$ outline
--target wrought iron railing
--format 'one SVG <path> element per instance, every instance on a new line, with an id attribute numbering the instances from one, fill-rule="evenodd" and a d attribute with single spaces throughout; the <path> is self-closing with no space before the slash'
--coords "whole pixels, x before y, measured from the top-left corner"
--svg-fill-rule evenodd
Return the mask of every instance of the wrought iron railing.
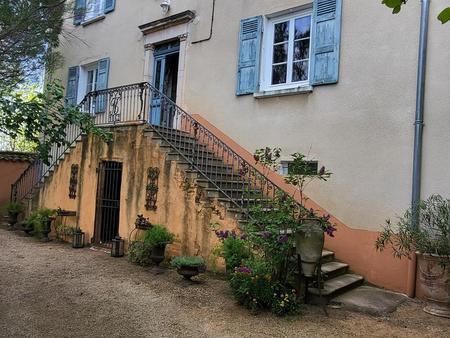
<path id="1" fill-rule="evenodd" d="M 190 165 L 191 169 L 198 171 L 210 184 L 220 192 L 220 198 L 229 201 L 237 210 L 247 212 L 252 205 L 270 202 L 282 189 L 269 179 L 265 173 L 244 159 L 207 128 L 180 107 L 167 96 L 148 83 L 142 82 L 88 93 L 79 106 L 81 110 L 92 115 L 96 125 L 108 127 L 122 124 L 147 123 L 153 131 L 169 145 L 175 153 L 179 155 Z M 43 161 L 39 159 L 32 163 L 12 187 L 12 200 L 19 201 L 31 195 L 33 190 L 58 163 L 58 162 L 82 134 L 79 126 L 69 126 L 66 131 L 67 137 L 66 144 L 52 147 L 49 165 L 45 165 Z"/>

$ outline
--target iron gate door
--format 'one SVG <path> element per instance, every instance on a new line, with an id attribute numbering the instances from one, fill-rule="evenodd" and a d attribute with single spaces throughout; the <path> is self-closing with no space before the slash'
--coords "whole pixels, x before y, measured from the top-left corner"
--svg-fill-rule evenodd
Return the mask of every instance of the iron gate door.
<path id="1" fill-rule="evenodd" d="M 99 166 L 98 177 L 97 199 L 96 204 L 96 214 L 94 234 L 94 243 L 105 245 L 110 245 L 113 238 L 118 235 L 119 226 L 120 204 L 120 196 L 122 176 L 122 163 L 111 161 L 102 161 Z"/>

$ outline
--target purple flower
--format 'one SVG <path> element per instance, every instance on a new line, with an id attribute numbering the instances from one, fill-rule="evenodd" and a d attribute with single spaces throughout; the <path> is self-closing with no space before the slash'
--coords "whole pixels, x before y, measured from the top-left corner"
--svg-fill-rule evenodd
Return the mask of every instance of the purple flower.
<path id="1" fill-rule="evenodd" d="M 267 239 L 271 237 L 271 236 L 270 232 L 266 231 L 264 231 L 260 233 L 260 235 L 263 239 Z"/>
<path id="2" fill-rule="evenodd" d="M 240 236 L 241 241 L 242 240 L 246 240 L 247 239 L 247 235 L 243 234 Z"/>
<path id="3" fill-rule="evenodd" d="M 322 166 L 319 171 L 319 175 L 322 176 L 326 173 L 326 171 L 325 166 Z"/>
<path id="4" fill-rule="evenodd" d="M 287 242 L 289 238 L 287 234 L 283 234 L 285 235 L 280 235 L 278 238 L 277 242 L 280 244 L 283 244 Z"/>
<path id="5" fill-rule="evenodd" d="M 244 266 L 240 266 L 242 267 L 237 267 L 235 268 L 235 272 L 240 273 L 251 274 L 252 272 L 251 268 Z"/>
<path id="6" fill-rule="evenodd" d="M 331 237 L 335 237 L 334 234 L 334 233 L 337 229 L 333 226 L 331 224 L 329 225 L 328 225 L 326 229 L 325 230 L 325 231 L 327 234 L 328 235 Z"/>

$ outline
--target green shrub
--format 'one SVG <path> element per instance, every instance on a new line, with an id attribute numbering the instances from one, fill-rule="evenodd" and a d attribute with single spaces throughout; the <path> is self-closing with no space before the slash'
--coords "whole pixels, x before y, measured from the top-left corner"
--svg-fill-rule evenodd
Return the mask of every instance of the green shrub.
<path id="1" fill-rule="evenodd" d="M 433 254 L 444 256 L 450 256 L 450 199 L 445 199 L 439 195 L 433 195 L 426 200 L 419 203 L 418 208 L 419 218 L 417 227 L 412 227 L 413 219 L 413 214 L 411 209 L 407 210 L 403 217 L 399 218 L 395 225 L 389 220 L 386 221 L 386 225 L 376 241 L 376 248 L 381 251 L 387 247 L 391 247 L 395 256 L 399 258 L 403 257 L 407 257 L 416 250 L 422 253 Z"/>
<path id="2" fill-rule="evenodd" d="M 173 243 L 173 242 L 175 238 L 174 234 L 170 233 L 167 229 L 160 225 L 155 225 L 150 229 L 146 230 L 144 237 L 144 243 L 149 246 L 152 247 L 159 247 L 164 245 Z"/>
<path id="3" fill-rule="evenodd" d="M 147 266 L 151 265 L 152 261 L 150 257 L 151 250 L 151 246 L 142 241 L 134 241 L 132 242 L 131 242 L 128 248 L 128 258 L 130 262 L 143 266 Z"/>
<path id="4" fill-rule="evenodd" d="M 245 262 L 245 266 L 238 267 L 232 275 L 230 281 L 230 285 L 234 296 L 238 303 L 253 311 L 264 310 L 269 310 L 273 313 L 280 316 L 290 315 L 298 313 L 299 305 L 296 299 L 296 294 L 294 290 L 290 289 L 278 282 L 272 280 L 270 266 L 263 262 L 255 260 L 250 260 Z"/>
<path id="5" fill-rule="evenodd" d="M 56 214 L 56 211 L 51 209 L 42 208 L 35 211 L 28 216 L 23 222 L 24 227 L 27 229 L 33 230 L 35 235 L 40 235 L 40 234 L 46 225 L 47 221 Z"/>
<path id="6" fill-rule="evenodd" d="M 8 203 L 5 208 L 8 213 L 11 214 L 20 214 L 24 209 L 24 208 L 23 204 L 16 202 L 10 202 L 12 203 Z"/>
<path id="7" fill-rule="evenodd" d="M 184 266 L 201 267 L 205 266 L 205 261 L 202 257 L 196 256 L 180 256 L 173 258 L 171 261 L 171 266 L 177 268 Z"/>
<path id="8" fill-rule="evenodd" d="M 244 237 L 238 237 L 234 232 L 222 231 L 217 231 L 216 234 L 220 238 L 222 242 L 219 247 L 217 251 L 220 257 L 222 257 L 225 259 L 225 263 L 228 273 L 232 273 L 236 267 L 241 266 L 243 260 L 251 258 L 250 248 L 249 250 L 248 243 Z"/>

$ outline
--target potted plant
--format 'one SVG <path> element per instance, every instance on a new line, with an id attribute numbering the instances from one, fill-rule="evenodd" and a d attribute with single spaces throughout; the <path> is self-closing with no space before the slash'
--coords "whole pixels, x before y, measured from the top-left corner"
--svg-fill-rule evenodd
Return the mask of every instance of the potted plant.
<path id="1" fill-rule="evenodd" d="M 152 248 L 150 256 L 155 265 L 159 266 L 160 263 L 164 260 L 165 254 L 165 249 L 167 244 L 173 243 L 175 237 L 174 234 L 170 233 L 167 229 L 160 225 L 155 225 L 146 231 L 144 237 L 144 242 Z"/>
<path id="2" fill-rule="evenodd" d="M 316 271 L 321 258 L 324 245 L 324 234 L 326 233 L 333 237 L 333 234 L 336 229 L 329 221 L 330 216 L 321 217 L 317 216 L 314 210 L 310 209 L 306 206 L 308 199 L 304 192 L 308 185 L 315 181 L 327 181 L 332 173 L 328 171 L 323 165 L 319 171 L 311 164 L 315 162 L 308 160 L 307 156 L 300 153 L 293 153 L 289 163 L 288 172 L 284 181 L 296 187 L 299 199 L 298 203 L 293 199 L 296 196 L 288 197 L 284 192 L 275 197 L 275 208 L 281 210 L 283 214 L 291 214 L 291 219 L 286 219 L 285 229 L 281 231 L 281 235 L 287 237 L 290 233 L 295 233 L 295 244 L 297 252 L 300 256 L 303 276 L 312 277 L 316 275 Z M 254 157 L 257 163 L 261 164 L 265 170 L 277 171 L 279 167 L 279 160 L 281 156 L 281 150 L 277 148 L 272 149 L 267 147 L 256 151 Z M 285 216 L 277 217 L 281 220 Z"/>
<path id="3" fill-rule="evenodd" d="M 56 211 L 54 210 L 44 208 L 39 210 L 38 211 L 38 215 L 39 229 L 42 236 L 41 241 L 46 242 L 50 241 L 49 237 L 48 236 L 51 231 L 51 224 L 52 222 L 55 218 Z"/>
<path id="4" fill-rule="evenodd" d="M 38 227 L 38 221 L 39 215 L 36 211 L 32 213 L 22 221 L 22 228 L 26 235 L 31 236 L 35 229 L 36 228 Z"/>
<path id="5" fill-rule="evenodd" d="M 18 216 L 24 209 L 24 208 L 23 204 L 15 202 L 12 202 L 7 204 L 6 209 L 7 212 L 9 217 L 8 224 L 9 222 L 9 226 L 8 230 L 13 231 L 11 230 L 15 230 L 15 225 L 17 224 Z"/>
<path id="6" fill-rule="evenodd" d="M 381 251 L 388 247 L 392 248 L 395 257 L 410 257 L 412 253 L 417 252 L 418 287 L 422 290 L 429 303 L 424 309 L 425 312 L 435 315 L 450 318 L 450 200 L 438 195 L 433 195 L 426 200 L 420 202 L 416 209 L 418 220 L 417 224 L 413 225 L 413 211 L 410 209 L 405 212 L 404 216 L 399 218 L 395 225 L 388 219 L 386 225 L 376 241 L 376 248 Z"/>
<path id="7" fill-rule="evenodd" d="M 177 272 L 185 278 L 189 280 L 193 277 L 197 275 L 206 271 L 205 261 L 202 257 L 194 256 L 180 256 L 173 258 L 171 262 L 171 266 L 177 269 Z"/>

